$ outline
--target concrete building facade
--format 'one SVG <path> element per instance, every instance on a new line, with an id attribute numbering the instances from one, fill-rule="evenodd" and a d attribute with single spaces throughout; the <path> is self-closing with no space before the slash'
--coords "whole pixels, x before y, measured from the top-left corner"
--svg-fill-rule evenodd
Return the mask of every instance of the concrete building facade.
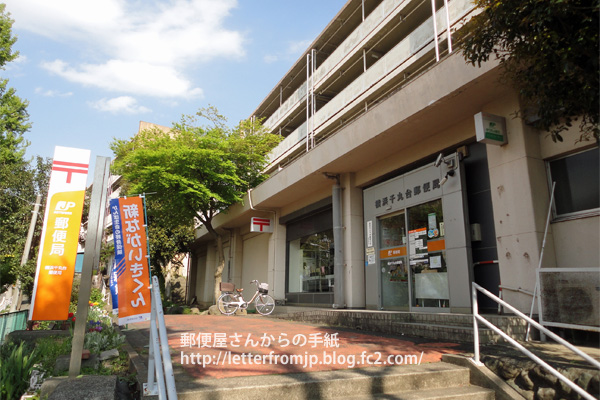
<path id="1" fill-rule="evenodd" d="M 236 204 L 213 221 L 225 240 L 225 270 L 222 278 L 241 287 L 254 279 L 269 283 L 272 297 L 289 305 L 467 313 L 471 311 L 470 285 L 473 280 L 497 294 L 500 285 L 514 289 L 502 291 L 505 299 L 523 311 L 529 311 L 539 262 L 549 205 L 551 182 L 557 181 L 556 197 L 543 256 L 542 267 L 598 267 L 600 238 L 598 192 L 598 143 L 578 142 L 579 132 L 567 132 L 564 142 L 554 143 L 546 132 L 539 132 L 512 115 L 520 108 L 517 92 L 499 81 L 500 67 L 493 60 L 477 68 L 467 64 L 453 42 L 463 25 L 480 11 L 468 0 L 437 1 L 434 10 L 429 2 L 406 0 L 350 0 L 252 113 L 255 118 L 263 118 L 266 128 L 285 137 L 270 156 L 269 179 L 248 193 L 243 204 Z M 190 273 L 189 300 L 213 303 L 214 271 L 217 263 L 216 246 L 204 228 L 198 228 Z M 504 118 L 505 145 L 478 139 L 475 115 L 481 113 Z M 250 228 L 253 216 L 270 220 L 272 233 L 255 232 Z"/>

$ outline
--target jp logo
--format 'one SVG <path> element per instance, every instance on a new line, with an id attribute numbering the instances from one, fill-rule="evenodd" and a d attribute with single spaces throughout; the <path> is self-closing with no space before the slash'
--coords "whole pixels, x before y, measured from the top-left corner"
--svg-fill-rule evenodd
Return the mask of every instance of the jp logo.
<path id="1" fill-rule="evenodd" d="M 59 201 L 56 206 L 55 211 L 66 211 L 76 206 L 76 203 L 74 202 Z"/>

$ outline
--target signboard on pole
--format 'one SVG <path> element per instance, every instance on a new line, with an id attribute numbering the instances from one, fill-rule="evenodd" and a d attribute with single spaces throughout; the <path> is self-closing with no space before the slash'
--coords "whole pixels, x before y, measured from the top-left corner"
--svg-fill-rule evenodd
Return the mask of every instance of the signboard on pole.
<path id="1" fill-rule="evenodd" d="M 117 275 L 116 262 L 113 261 L 113 266 L 110 273 L 110 291 L 111 295 L 112 311 L 114 315 L 118 314 L 118 294 L 117 279 Z"/>
<path id="2" fill-rule="evenodd" d="M 141 197 L 130 197 L 132 198 L 111 199 L 110 208 L 113 225 L 115 256 L 115 271 L 117 278 L 119 325 L 149 320 L 151 315 L 151 303 L 148 256 L 143 202 Z"/>
<path id="3" fill-rule="evenodd" d="M 68 316 L 82 215 L 90 156 L 89 150 L 62 147 L 56 146 L 50 178 L 44 221 L 38 258 L 31 305 L 29 313 L 29 320 L 66 320 Z"/>

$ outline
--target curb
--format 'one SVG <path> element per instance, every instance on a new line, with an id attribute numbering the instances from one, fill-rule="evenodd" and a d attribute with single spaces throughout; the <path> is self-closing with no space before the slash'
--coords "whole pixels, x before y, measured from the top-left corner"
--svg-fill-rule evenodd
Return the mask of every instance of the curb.
<path id="1" fill-rule="evenodd" d="M 118 333 L 126 337 L 124 344 L 123 342 L 122 350 L 126 351 L 129 359 L 129 371 L 136 374 L 137 389 L 140 394 L 140 399 L 146 399 L 151 400 L 158 399 L 158 396 L 143 396 L 143 386 L 148 375 L 148 369 L 144 361 L 143 357 L 138 354 L 136 350 L 132 347 L 127 338 L 127 335 L 123 334 L 117 326 Z"/>
<path id="2" fill-rule="evenodd" d="M 466 356 L 446 354 L 444 354 L 441 361 L 460 366 L 470 368 L 470 383 L 473 385 L 482 387 L 493 390 L 498 400 L 522 400 L 524 397 L 513 388 L 493 373 L 485 366 L 479 366 L 474 363 L 472 359 Z"/>

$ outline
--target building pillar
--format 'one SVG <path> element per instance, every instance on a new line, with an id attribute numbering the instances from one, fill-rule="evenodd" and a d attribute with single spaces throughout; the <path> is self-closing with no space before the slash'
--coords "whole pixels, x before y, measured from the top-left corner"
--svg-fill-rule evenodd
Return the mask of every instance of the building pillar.
<path id="1" fill-rule="evenodd" d="M 342 200 L 342 222 L 344 229 L 344 236 L 345 297 L 345 301 L 348 308 L 364 308 L 366 304 L 365 295 L 365 271 L 364 248 L 363 221 L 363 196 L 361 188 L 356 187 L 354 173 L 345 173 L 340 176 L 341 185 L 343 189 Z"/>
<path id="2" fill-rule="evenodd" d="M 214 274 L 216 269 L 217 259 L 216 248 L 216 244 L 212 243 L 207 246 L 207 250 L 206 263 L 204 270 L 204 274 L 203 285 L 199 287 L 202 292 L 199 295 L 199 299 L 202 299 L 203 302 L 208 303 L 214 304 L 216 299 L 214 299 L 214 285 L 215 281 Z"/>
<path id="3" fill-rule="evenodd" d="M 534 291 L 536 275 L 548 211 L 549 199 L 549 191 L 544 161 L 541 156 L 538 132 L 524 123 L 520 118 L 515 118 L 511 115 L 521 106 L 515 98 L 504 98 L 486 107 L 483 111 L 506 117 L 508 142 L 505 146 L 487 145 L 487 149 L 493 210 L 498 253 L 501 285 Z M 503 290 L 503 296 L 505 300 L 523 312 L 530 313 L 532 297 L 519 292 Z M 549 229 L 542 263 L 543 267 L 555 267 L 554 247 L 551 229 Z"/>
<path id="4" fill-rule="evenodd" d="M 286 270 L 285 272 L 286 242 L 286 226 L 279 223 L 280 211 L 278 210 L 269 217 L 273 219 L 273 232 L 269 238 L 268 253 L 268 281 L 270 294 L 277 300 L 284 300 L 285 296 Z"/>
<path id="5" fill-rule="evenodd" d="M 238 288 L 243 286 L 242 278 L 243 256 L 243 239 L 239 228 L 237 228 L 232 230 L 232 236 L 230 241 L 232 248 L 232 253 L 230 276 L 231 282 L 235 284 Z"/>

